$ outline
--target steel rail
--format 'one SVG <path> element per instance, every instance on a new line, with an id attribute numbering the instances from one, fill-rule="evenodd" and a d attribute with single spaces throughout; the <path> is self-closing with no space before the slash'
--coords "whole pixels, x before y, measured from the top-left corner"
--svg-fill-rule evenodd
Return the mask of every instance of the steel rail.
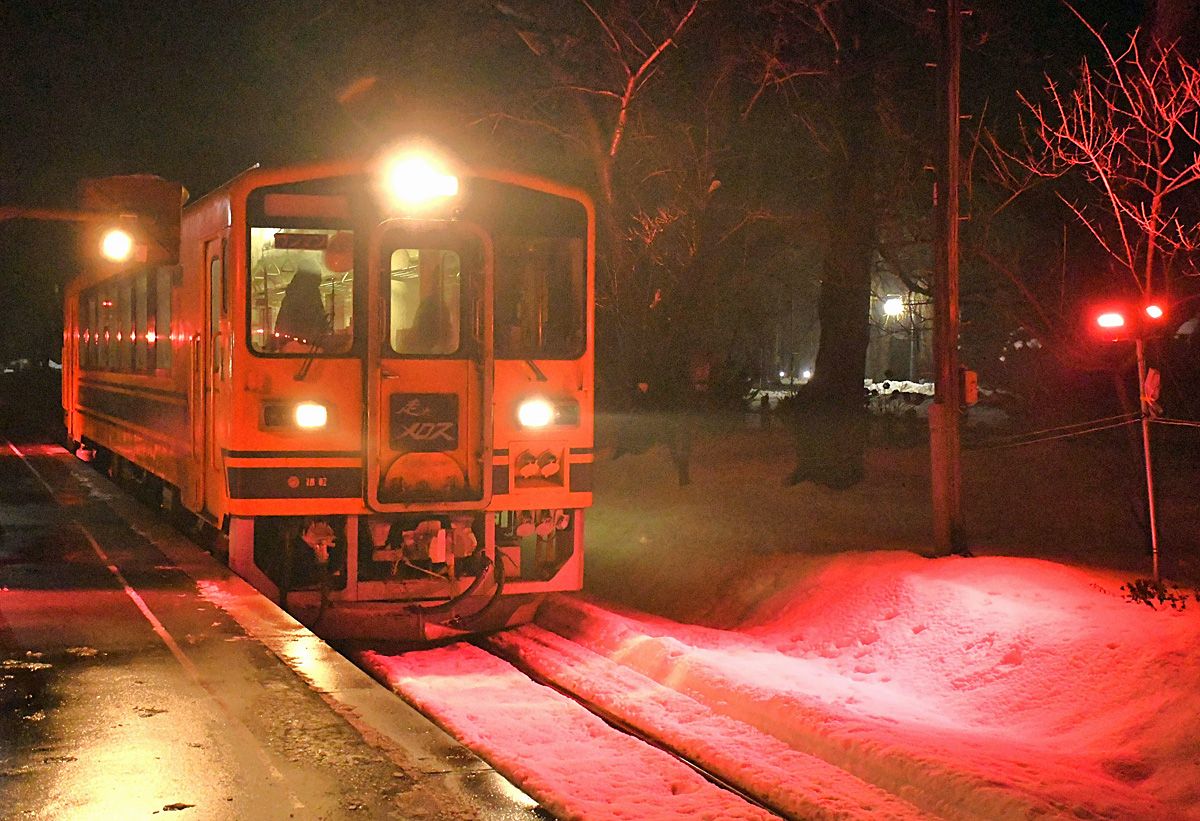
<path id="1" fill-rule="evenodd" d="M 782 819 L 794 818 L 790 814 L 774 806 L 708 769 L 688 755 L 637 727 L 616 714 L 544 676 L 513 653 L 507 653 L 490 645 L 485 638 L 470 641 L 474 646 L 507 662 L 532 681 L 547 687 L 573 701 L 617 731 L 632 737 L 663 752 L 683 764 L 714 785 L 736 795 L 743 800 Z"/>

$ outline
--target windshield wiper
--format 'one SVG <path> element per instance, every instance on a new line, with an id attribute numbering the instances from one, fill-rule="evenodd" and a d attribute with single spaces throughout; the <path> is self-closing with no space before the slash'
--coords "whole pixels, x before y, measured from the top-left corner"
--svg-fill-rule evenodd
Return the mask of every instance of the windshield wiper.
<path id="1" fill-rule="evenodd" d="M 326 339 L 330 337 L 332 333 L 333 316 L 331 314 L 326 317 L 325 326 L 311 344 L 311 346 L 294 377 L 295 381 L 303 381 L 306 377 L 314 361 L 316 354 L 323 346 Z"/>
<path id="2" fill-rule="evenodd" d="M 525 359 L 524 363 L 532 372 L 537 382 L 546 382 L 548 379 L 543 371 L 538 367 L 534 361 L 530 359 Z"/>

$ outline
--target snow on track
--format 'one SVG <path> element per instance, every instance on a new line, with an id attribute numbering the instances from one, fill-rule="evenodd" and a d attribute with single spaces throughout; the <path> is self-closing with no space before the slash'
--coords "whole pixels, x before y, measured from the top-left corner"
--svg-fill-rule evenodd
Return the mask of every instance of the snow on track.
<path id="1" fill-rule="evenodd" d="M 839 701 L 847 683 L 812 659 L 790 657 L 749 635 L 622 615 L 567 597 L 556 597 L 540 610 L 537 623 L 692 698 L 709 709 L 774 736 L 793 749 L 815 755 L 936 815 L 948 819 L 1101 818 L 1135 819 L 1196 817 L 1189 811 L 1170 813 L 1154 799 L 1109 776 L 1100 784 L 1089 774 L 1072 771 L 1090 764 L 1075 752 L 1040 748 L 1035 744 L 936 721 L 889 720 L 885 703 L 864 714 L 857 703 Z M 1072 791 L 1073 778 L 1083 779 Z"/>
<path id="2" fill-rule="evenodd" d="M 575 702 L 547 687 L 533 682 L 513 666 L 476 646 L 460 644 L 388 657 L 369 651 L 360 657 L 365 666 L 383 678 L 387 684 L 433 718 L 561 819 L 629 819 L 639 821 L 670 821 L 674 819 L 769 819 L 773 816 L 718 787 L 666 753 L 614 729 Z"/>
<path id="3" fill-rule="evenodd" d="M 550 681 L 621 718 L 653 738 L 683 754 L 721 778 L 794 817 L 815 821 L 826 819 L 870 819 L 879 821 L 928 818 L 909 803 L 866 783 L 816 757 L 793 750 L 778 739 L 748 725 L 713 712 L 693 699 L 555 634 L 532 625 L 493 636 L 487 643 L 507 655 L 513 655 Z"/>

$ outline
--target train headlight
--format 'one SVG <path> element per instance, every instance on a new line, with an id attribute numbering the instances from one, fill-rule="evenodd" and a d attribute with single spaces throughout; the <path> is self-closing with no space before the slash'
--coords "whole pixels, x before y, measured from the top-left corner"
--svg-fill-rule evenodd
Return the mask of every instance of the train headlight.
<path id="1" fill-rule="evenodd" d="M 449 161 L 441 157 L 434 151 L 422 149 L 407 149 L 388 156 L 380 165 L 380 185 L 386 197 L 396 209 L 403 211 L 424 210 L 458 196 L 460 189 L 459 177 L 453 173 Z"/>
<path id="2" fill-rule="evenodd" d="M 132 257 L 135 246 L 134 238 L 128 231 L 118 228 L 112 228 L 103 234 L 100 245 L 100 253 L 106 259 L 113 262 L 126 262 Z"/>
<path id="3" fill-rule="evenodd" d="M 544 398 L 533 398 L 523 401 L 517 408 L 517 419 L 521 426 L 527 428 L 542 428 L 551 424 L 555 418 L 555 409 L 553 404 Z"/>
<path id="4" fill-rule="evenodd" d="M 328 412 L 326 406 L 313 402 L 301 402 L 295 406 L 293 417 L 297 427 L 304 429 L 324 428 L 328 420 Z"/>

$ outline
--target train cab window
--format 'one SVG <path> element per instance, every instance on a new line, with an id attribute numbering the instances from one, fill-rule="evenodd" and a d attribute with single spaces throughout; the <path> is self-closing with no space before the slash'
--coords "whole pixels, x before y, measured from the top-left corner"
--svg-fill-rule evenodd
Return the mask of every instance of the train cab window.
<path id="1" fill-rule="evenodd" d="M 354 282 L 354 238 L 352 232 L 341 229 L 252 227 L 250 231 L 250 345 L 255 352 L 266 354 L 343 354 L 349 352 L 353 344 Z"/>
<path id="2" fill-rule="evenodd" d="M 570 359 L 582 355 L 585 340 L 586 280 L 583 243 L 581 239 L 561 237 L 510 237 L 496 239 L 495 308 L 495 354 L 497 358 L 526 359 Z"/>
<path id="3" fill-rule="evenodd" d="M 462 260 L 456 251 L 432 248 L 399 248 L 391 251 L 389 265 L 389 338 L 393 352 L 403 355 L 446 355 L 455 353 L 460 347 L 462 294 Z"/>

